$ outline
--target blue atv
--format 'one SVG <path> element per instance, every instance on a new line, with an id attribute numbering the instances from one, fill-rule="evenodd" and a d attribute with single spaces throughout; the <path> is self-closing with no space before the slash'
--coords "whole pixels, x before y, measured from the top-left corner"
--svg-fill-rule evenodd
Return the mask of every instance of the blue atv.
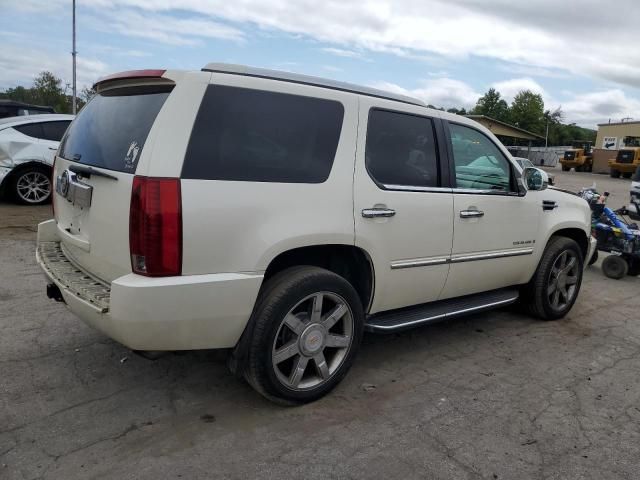
<path id="1" fill-rule="evenodd" d="M 597 261 L 597 251 L 612 253 L 605 258 L 602 264 L 603 273 L 610 278 L 619 279 L 627 275 L 636 276 L 640 274 L 640 230 L 637 224 L 626 221 L 623 217 L 628 213 L 625 207 L 614 211 L 605 205 L 610 192 L 605 192 L 601 195 L 593 187 L 581 191 L 578 195 L 585 199 L 590 205 L 592 213 L 592 235 L 597 239 L 597 250 L 589 262 L 589 266 Z"/>

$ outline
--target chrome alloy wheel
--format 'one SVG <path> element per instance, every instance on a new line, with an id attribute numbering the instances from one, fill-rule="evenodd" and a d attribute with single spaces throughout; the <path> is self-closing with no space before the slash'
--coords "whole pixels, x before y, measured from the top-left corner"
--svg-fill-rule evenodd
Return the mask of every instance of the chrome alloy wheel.
<path id="1" fill-rule="evenodd" d="M 577 293 L 577 287 L 579 271 L 579 264 L 578 259 L 575 253 L 569 250 L 564 250 L 556 259 L 550 272 L 547 290 L 548 299 L 551 307 L 557 310 L 561 310 L 571 303 Z"/>
<path id="2" fill-rule="evenodd" d="M 16 182 L 16 192 L 21 199 L 27 203 L 40 203 L 46 200 L 51 195 L 51 182 L 47 175 L 38 171 L 29 171 L 21 175 Z"/>
<path id="3" fill-rule="evenodd" d="M 352 311 L 347 302 L 338 294 L 327 292 L 318 292 L 306 297 L 296 304 L 286 315 L 277 331 L 272 348 L 272 365 L 278 379 L 286 387 L 293 390 L 305 390 L 317 387 L 330 379 L 343 363 L 352 344 L 354 324 Z"/>

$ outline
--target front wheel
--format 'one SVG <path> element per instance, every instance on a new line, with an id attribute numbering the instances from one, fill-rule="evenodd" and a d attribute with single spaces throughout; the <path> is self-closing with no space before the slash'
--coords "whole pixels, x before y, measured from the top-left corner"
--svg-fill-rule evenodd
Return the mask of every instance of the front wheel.
<path id="1" fill-rule="evenodd" d="M 610 177 L 615 178 L 619 178 L 621 174 L 620 170 L 610 169 Z"/>
<path id="2" fill-rule="evenodd" d="M 562 171 L 565 172 L 569 171 L 570 169 L 571 168 L 563 165 L 562 166 Z"/>
<path id="3" fill-rule="evenodd" d="M 267 398 L 280 404 L 293 405 L 311 402 L 325 395 L 337 385 L 347 373 L 356 355 L 362 336 L 364 321 L 363 309 L 358 295 L 350 283 L 343 278 L 329 271 L 315 267 L 294 267 L 281 272 L 268 281 L 264 287 L 257 302 L 252 319 L 254 326 L 250 340 L 245 378 L 260 393 Z"/>
<path id="4" fill-rule="evenodd" d="M 622 173 L 622 177 L 626 179 L 628 179 L 632 177 L 633 172 L 624 172 L 626 173 Z"/>
<path id="5" fill-rule="evenodd" d="M 570 238 L 557 236 L 551 238 L 544 252 L 534 276 L 528 285 L 525 294 L 528 308 L 531 314 L 543 320 L 554 320 L 564 317 L 571 309 L 577 298 L 581 285 L 583 270 L 583 255 L 577 243 Z"/>

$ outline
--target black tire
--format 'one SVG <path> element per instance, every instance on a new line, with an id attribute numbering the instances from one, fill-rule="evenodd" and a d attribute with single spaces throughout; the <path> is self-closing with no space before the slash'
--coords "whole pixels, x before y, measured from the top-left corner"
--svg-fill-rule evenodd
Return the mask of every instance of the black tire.
<path id="1" fill-rule="evenodd" d="M 626 179 L 628 179 L 632 177 L 633 172 L 624 172 L 626 173 L 622 173 L 622 177 Z"/>
<path id="2" fill-rule="evenodd" d="M 570 170 L 570 167 L 569 167 L 562 165 L 562 171 L 566 172 Z"/>
<path id="3" fill-rule="evenodd" d="M 615 178 L 619 178 L 621 174 L 621 172 L 617 170 L 613 169 L 610 169 L 610 177 Z"/>
<path id="4" fill-rule="evenodd" d="M 598 250 L 595 250 L 588 262 L 588 266 L 590 266 L 594 264 L 598 259 Z"/>
<path id="5" fill-rule="evenodd" d="M 51 200 L 51 193 L 52 189 L 51 180 L 51 170 L 45 166 L 35 165 L 31 165 L 18 169 L 12 173 L 8 183 L 8 191 L 17 203 L 25 205 L 41 205 L 47 203 Z M 35 182 L 41 183 L 36 179 L 46 183 L 46 187 L 48 191 L 45 196 L 41 196 L 40 189 L 33 191 L 33 198 L 30 198 L 29 190 L 25 190 L 25 184 L 29 184 L 29 178 L 33 178 Z"/>
<path id="6" fill-rule="evenodd" d="M 583 166 L 576 166 L 575 169 L 576 172 L 583 172 Z"/>
<path id="7" fill-rule="evenodd" d="M 616 279 L 620 279 L 626 276 L 629 270 L 629 265 L 626 260 L 622 257 L 617 255 L 609 255 L 603 260 L 602 265 L 602 269 L 604 274 L 609 278 Z"/>
<path id="8" fill-rule="evenodd" d="M 344 377 L 351 366 L 356 355 L 362 338 L 364 323 L 364 313 L 360 298 L 352 285 L 339 275 L 324 269 L 308 266 L 300 266 L 287 269 L 277 274 L 265 284 L 258 298 L 252 315 L 253 331 L 249 340 L 246 365 L 244 373 L 246 379 L 253 388 L 268 399 L 283 405 L 297 405 L 315 401 L 330 392 Z M 283 376 L 274 359 L 274 353 L 285 323 L 284 319 L 300 302 L 320 292 L 336 296 L 345 301 L 353 320 L 352 325 L 352 338 L 340 362 L 332 373 L 317 386 L 303 389 L 293 389 L 278 378 Z M 318 378 L 320 378 L 320 367 L 309 360 L 301 377 L 305 376 L 311 366 L 315 366 Z M 304 356 L 300 346 L 299 353 L 292 357 L 291 372 L 296 367 L 292 364 Z M 323 346 L 321 350 L 324 356 L 327 347 Z M 304 326 L 312 325 L 313 321 L 309 320 Z M 301 343 L 304 335 L 299 335 L 298 339 Z M 331 363 L 328 356 L 326 364 Z"/>
<path id="9" fill-rule="evenodd" d="M 554 320 L 562 318 L 570 311 L 578 296 L 582 279 L 583 263 L 583 257 L 581 249 L 575 241 L 569 238 L 560 236 L 554 236 L 549 240 L 534 276 L 524 290 L 523 300 L 530 314 L 542 320 Z M 565 298 L 565 305 L 553 307 L 548 291 L 553 281 L 552 277 L 554 266 L 566 251 L 575 260 L 575 275 L 571 276 L 576 278 L 575 288 L 569 298 Z"/>

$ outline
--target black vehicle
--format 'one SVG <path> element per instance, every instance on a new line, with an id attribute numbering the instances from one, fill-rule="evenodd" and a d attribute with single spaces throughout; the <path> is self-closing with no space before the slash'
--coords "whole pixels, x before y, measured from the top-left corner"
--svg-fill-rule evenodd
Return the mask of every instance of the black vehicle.
<path id="1" fill-rule="evenodd" d="M 28 115 L 47 114 L 56 113 L 53 107 L 32 105 L 25 103 L 4 99 L 0 99 L 0 118 Z"/>

